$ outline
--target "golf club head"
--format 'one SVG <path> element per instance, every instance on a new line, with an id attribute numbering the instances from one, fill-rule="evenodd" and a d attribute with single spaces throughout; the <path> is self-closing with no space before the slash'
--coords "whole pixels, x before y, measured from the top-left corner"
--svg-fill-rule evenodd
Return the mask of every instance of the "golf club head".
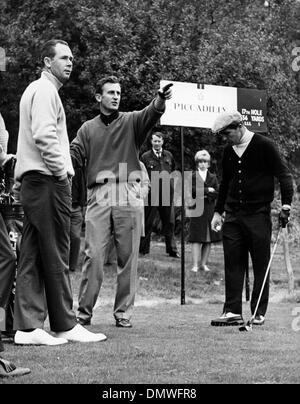
<path id="1" fill-rule="evenodd" d="M 248 321 L 247 323 L 240 327 L 239 326 L 239 331 L 244 332 L 252 331 L 253 329 L 252 330 L 252 325 L 251 321 Z"/>

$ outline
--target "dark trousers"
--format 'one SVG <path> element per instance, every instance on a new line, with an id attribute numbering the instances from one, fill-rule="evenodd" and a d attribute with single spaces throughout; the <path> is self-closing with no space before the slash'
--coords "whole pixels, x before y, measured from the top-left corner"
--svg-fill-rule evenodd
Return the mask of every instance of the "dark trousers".
<path id="1" fill-rule="evenodd" d="M 223 227 L 223 244 L 225 264 L 225 289 L 226 295 L 224 308 L 224 312 L 232 312 L 238 314 L 242 314 L 242 299 L 245 271 L 245 257 L 250 251 L 254 275 L 254 281 L 253 290 L 251 298 L 251 312 L 254 313 L 270 257 L 271 229 L 271 220 L 269 212 L 248 213 L 241 211 L 227 213 Z M 265 286 L 257 313 L 259 315 L 265 315 L 267 309 L 269 296 L 269 278 Z"/>
<path id="2" fill-rule="evenodd" d="M 77 205 L 72 207 L 71 216 L 70 240 L 70 258 L 69 263 L 71 271 L 76 271 L 78 264 L 80 252 L 81 240 L 81 234 L 83 218 L 83 208 Z"/>
<path id="3" fill-rule="evenodd" d="M 23 177 L 21 189 L 21 201 L 24 211 L 24 222 L 16 286 L 15 309 L 14 329 L 21 330 L 42 328 L 48 311 L 51 330 L 56 332 L 69 330 L 76 325 L 76 317 L 73 308 L 73 301 L 69 275 L 69 253 L 70 231 L 71 197 L 71 188 L 68 180 L 59 181 L 54 177 L 31 172 Z"/>
<path id="4" fill-rule="evenodd" d="M 165 239 L 166 251 L 168 254 L 172 253 L 177 252 L 177 248 L 175 239 L 174 235 L 175 219 L 174 210 L 174 206 L 145 206 L 145 237 L 141 237 L 140 247 L 139 251 L 143 254 L 150 253 L 150 248 L 151 236 L 153 225 L 157 212 L 158 211 L 162 224 L 162 231 L 164 235 Z"/>
<path id="5" fill-rule="evenodd" d="M 12 290 L 15 277 L 16 265 L 16 258 L 14 253 L 10 242 L 9 237 L 5 223 L 1 213 L 0 214 L 0 307 L 6 310 L 8 305 Z"/>
<path id="6" fill-rule="evenodd" d="M 3 352 L 4 351 L 4 347 L 2 341 L 1 330 L 0 333 L 0 352 Z"/>

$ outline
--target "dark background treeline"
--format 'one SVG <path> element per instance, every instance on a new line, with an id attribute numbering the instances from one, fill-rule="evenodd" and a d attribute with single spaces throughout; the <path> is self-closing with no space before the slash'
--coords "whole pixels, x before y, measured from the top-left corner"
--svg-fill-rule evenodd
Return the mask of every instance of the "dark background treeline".
<path id="1" fill-rule="evenodd" d="M 115 74 L 121 79 L 123 92 L 121 110 L 142 109 L 154 96 L 161 79 L 249 88 L 266 89 L 268 98 L 268 117 L 269 131 L 267 135 L 274 139 L 294 170 L 300 159 L 297 153 L 300 135 L 300 88 L 299 74 L 292 69 L 293 56 L 291 51 L 300 44 L 300 2 L 296 0 L 271 1 L 257 0 L 253 1 L 233 0 L 222 2 L 214 0 L 16 0 L 0 0 L 0 46 L 5 49 L 8 59 L 5 73 L 0 71 L 0 110 L 5 119 L 10 135 L 10 151 L 15 152 L 18 129 L 18 106 L 21 94 L 29 83 L 38 77 L 41 64 L 39 58 L 41 44 L 51 38 L 62 38 L 68 42 L 75 56 L 74 70 L 70 81 L 61 91 L 67 117 L 69 134 L 71 141 L 82 123 L 97 114 L 97 106 L 93 98 L 95 82 L 105 74 Z M 187 129 L 185 137 L 186 168 L 192 168 L 194 152 L 205 146 L 212 154 L 214 160 L 213 169 L 217 169 L 216 163 L 220 158 L 222 148 L 206 129 Z M 166 145 L 180 162 L 180 128 L 162 128 L 167 135 Z"/>

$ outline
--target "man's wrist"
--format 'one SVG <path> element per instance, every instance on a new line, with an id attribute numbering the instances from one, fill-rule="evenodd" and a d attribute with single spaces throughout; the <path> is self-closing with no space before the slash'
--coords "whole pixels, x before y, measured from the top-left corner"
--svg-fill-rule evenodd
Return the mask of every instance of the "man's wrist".
<path id="1" fill-rule="evenodd" d="M 56 177 L 58 181 L 62 181 L 68 178 L 68 177 L 67 173 L 57 176 L 54 177 Z"/>
<path id="2" fill-rule="evenodd" d="M 165 99 L 161 98 L 158 94 L 157 96 L 154 100 L 154 107 L 157 111 L 162 112 L 165 110 Z"/>

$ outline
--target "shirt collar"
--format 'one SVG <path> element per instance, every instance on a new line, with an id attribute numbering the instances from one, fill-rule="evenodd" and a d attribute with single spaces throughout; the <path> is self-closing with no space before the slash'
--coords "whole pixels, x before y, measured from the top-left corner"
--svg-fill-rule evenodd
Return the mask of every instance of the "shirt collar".
<path id="1" fill-rule="evenodd" d="M 198 167 L 198 172 L 201 177 L 205 183 L 207 177 L 208 169 L 204 170 L 200 170 Z"/>
<path id="2" fill-rule="evenodd" d="M 153 148 L 152 150 L 155 155 L 158 156 L 159 154 L 162 155 L 163 151 L 162 147 L 160 150 L 156 150 Z"/>
<path id="3" fill-rule="evenodd" d="M 239 144 L 236 146 L 242 146 L 249 143 L 251 140 L 254 134 L 254 133 L 249 131 L 249 130 L 246 129 L 245 132 L 242 137 Z"/>
<path id="4" fill-rule="evenodd" d="M 100 118 L 103 123 L 107 126 L 111 124 L 114 120 L 118 118 L 119 114 L 119 111 L 116 111 L 109 115 L 107 115 L 103 114 L 100 110 Z"/>
<path id="5" fill-rule="evenodd" d="M 46 78 L 47 79 L 53 83 L 57 90 L 58 90 L 64 85 L 51 73 L 46 71 L 42 71 L 41 76 L 42 78 Z"/>

